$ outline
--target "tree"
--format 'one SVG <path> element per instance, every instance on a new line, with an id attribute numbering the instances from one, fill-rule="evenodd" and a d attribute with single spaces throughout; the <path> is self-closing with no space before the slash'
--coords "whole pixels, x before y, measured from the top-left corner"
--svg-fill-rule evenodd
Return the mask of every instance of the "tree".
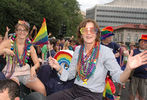
<path id="1" fill-rule="evenodd" d="M 38 29 L 39 28 L 40 28 L 44 17 L 45 18 L 46 18 L 48 33 L 50 32 L 53 33 L 53 36 L 57 37 L 59 33 L 61 28 L 61 24 L 65 24 L 66 26 L 66 36 L 70 36 L 74 34 L 75 34 L 77 25 L 81 22 L 82 18 L 81 14 L 79 13 L 80 11 L 78 2 L 75 0 L 0 0 L 0 20 L 1 26 L 0 33 L 4 33 L 5 31 L 5 27 L 8 26 L 11 28 L 11 32 L 14 32 L 14 26 L 17 22 L 20 19 L 25 20 L 29 22 L 31 26 L 36 25 Z"/>

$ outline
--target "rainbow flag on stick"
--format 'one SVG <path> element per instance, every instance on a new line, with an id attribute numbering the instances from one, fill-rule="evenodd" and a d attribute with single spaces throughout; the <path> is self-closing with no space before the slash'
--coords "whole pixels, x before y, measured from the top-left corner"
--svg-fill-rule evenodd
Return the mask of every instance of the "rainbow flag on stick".
<path id="1" fill-rule="evenodd" d="M 32 42 L 33 45 L 43 45 L 48 43 L 48 38 L 47 27 L 45 18 L 44 17 L 42 25 L 38 33 Z"/>
<path id="2" fill-rule="evenodd" d="M 106 78 L 106 83 L 105 88 L 103 94 L 103 98 L 104 96 L 106 100 L 115 100 L 113 95 L 115 92 L 115 88 L 114 84 L 109 77 L 108 75 Z"/>

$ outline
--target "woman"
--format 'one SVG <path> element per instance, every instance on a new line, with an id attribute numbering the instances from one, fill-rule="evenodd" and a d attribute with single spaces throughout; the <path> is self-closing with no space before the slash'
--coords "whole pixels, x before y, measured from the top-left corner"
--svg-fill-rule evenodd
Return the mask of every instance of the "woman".
<path id="1" fill-rule="evenodd" d="M 67 40 L 66 40 L 63 46 L 63 49 L 61 50 L 69 50 L 70 42 Z"/>
<path id="2" fill-rule="evenodd" d="M 6 55 L 7 63 L 5 67 L 2 72 L 3 72 L 6 78 L 9 78 L 15 81 L 19 84 L 19 82 L 23 83 L 25 86 L 29 88 L 39 92 L 45 95 L 46 95 L 45 87 L 44 86 L 41 82 L 36 76 L 36 72 L 35 71 L 40 65 L 37 57 L 36 52 L 33 46 L 30 45 L 30 41 L 28 37 L 29 29 L 30 28 L 29 23 L 28 23 L 24 21 L 18 21 L 18 22 L 15 27 L 15 31 L 16 35 L 13 35 L 11 39 L 3 41 L 0 45 L 0 55 L 4 54 Z M 34 64 L 35 65 L 30 68 L 29 64 L 27 64 L 29 60 L 29 55 L 33 61 Z"/>
<path id="3" fill-rule="evenodd" d="M 76 77 L 75 82 L 74 80 L 74 85 L 72 88 L 58 92 L 47 97 L 48 100 L 102 100 L 102 95 L 105 85 L 105 80 L 108 70 L 109 70 L 113 80 L 120 83 L 125 82 L 128 78 L 132 69 L 144 64 L 147 63 L 147 55 L 147 51 L 133 57 L 132 58 L 132 53 L 130 54 L 128 58 L 128 62 L 125 71 L 121 71 L 120 67 L 117 62 L 113 53 L 112 50 L 107 47 L 100 44 L 100 39 L 99 41 L 100 35 L 100 31 L 98 26 L 95 21 L 88 19 L 87 19 L 80 23 L 80 24 L 78 28 L 78 33 L 77 31 L 78 38 L 81 43 L 81 45 L 77 47 L 74 53 L 69 69 L 67 71 L 62 68 L 54 58 L 50 57 L 49 59 L 49 63 L 53 68 L 57 70 L 60 75 L 60 80 L 65 81 L 70 80 Z"/>

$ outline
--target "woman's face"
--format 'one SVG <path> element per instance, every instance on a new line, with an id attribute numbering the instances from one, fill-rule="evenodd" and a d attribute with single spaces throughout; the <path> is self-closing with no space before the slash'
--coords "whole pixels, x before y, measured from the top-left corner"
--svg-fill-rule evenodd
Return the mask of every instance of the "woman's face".
<path id="1" fill-rule="evenodd" d="M 28 34 L 28 32 L 24 26 L 20 25 L 19 25 L 16 30 L 17 37 L 21 38 L 22 39 L 26 38 Z"/>
<path id="2" fill-rule="evenodd" d="M 96 35 L 96 30 L 93 23 L 92 22 L 88 22 L 83 30 L 82 35 L 82 37 L 84 41 L 84 43 L 88 44 L 92 44 L 95 43 Z"/>

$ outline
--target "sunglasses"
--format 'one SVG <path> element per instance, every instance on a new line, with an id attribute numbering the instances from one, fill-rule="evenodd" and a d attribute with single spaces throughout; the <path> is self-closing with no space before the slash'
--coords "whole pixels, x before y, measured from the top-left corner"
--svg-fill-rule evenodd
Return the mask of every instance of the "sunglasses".
<path id="1" fill-rule="evenodd" d="M 99 31 L 98 30 L 97 28 L 88 28 L 82 27 L 80 30 L 81 34 L 87 34 L 88 32 L 88 30 L 91 34 L 95 34 Z"/>

